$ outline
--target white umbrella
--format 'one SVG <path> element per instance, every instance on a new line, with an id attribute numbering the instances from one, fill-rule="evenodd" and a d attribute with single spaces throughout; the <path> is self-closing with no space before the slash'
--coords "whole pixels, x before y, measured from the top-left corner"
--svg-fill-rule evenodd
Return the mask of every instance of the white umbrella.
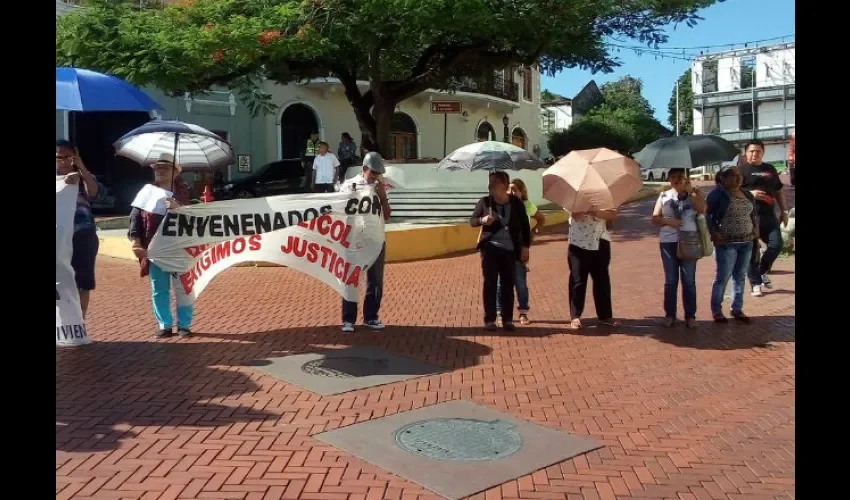
<path id="1" fill-rule="evenodd" d="M 163 153 L 172 154 L 183 172 L 188 171 L 222 168 L 233 163 L 233 154 L 231 145 L 216 134 L 198 125 L 174 121 L 153 120 L 129 132 L 113 144 L 117 154 L 133 160 L 142 165 L 148 165 L 157 161 Z"/>
<path id="2" fill-rule="evenodd" d="M 523 149 L 511 144 L 495 141 L 482 141 L 469 144 L 454 151 L 439 163 L 436 169 L 441 170 L 509 170 L 536 169 L 545 167 L 544 163 L 534 155 Z"/>

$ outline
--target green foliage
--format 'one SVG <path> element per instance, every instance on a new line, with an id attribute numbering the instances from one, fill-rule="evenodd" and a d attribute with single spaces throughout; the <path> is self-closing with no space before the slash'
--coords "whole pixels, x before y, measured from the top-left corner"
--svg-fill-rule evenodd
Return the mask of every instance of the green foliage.
<path id="1" fill-rule="evenodd" d="M 615 150 L 626 155 L 630 155 L 640 150 L 647 144 L 668 133 L 653 116 L 655 110 L 641 94 L 643 82 L 630 76 L 626 76 L 616 81 L 604 84 L 600 88 L 603 98 L 603 102 L 575 121 L 569 129 L 553 133 L 548 142 L 549 149 L 555 156 L 566 155 L 569 151 L 602 147 Z"/>
<path id="2" fill-rule="evenodd" d="M 681 120 L 680 123 L 680 135 L 693 135 L 693 97 L 691 73 L 690 67 L 678 80 L 679 84 L 679 107 Z M 668 121 L 674 131 L 676 126 L 676 86 L 674 85 L 668 107 Z"/>
<path id="3" fill-rule="evenodd" d="M 652 47 L 668 40 L 663 28 L 672 23 L 694 25 L 699 18 L 696 12 L 718 0 L 545 0 L 185 0 L 178 4 L 149 3 L 142 9 L 136 1 L 91 2 L 82 12 L 68 14 L 57 21 L 56 66 L 76 66 L 116 74 L 138 85 L 153 85 L 169 93 L 200 92 L 219 86 L 236 88 L 244 99 L 254 102 L 254 112 L 269 111 L 273 104 L 260 85 L 264 77 L 281 84 L 320 76 L 339 77 L 364 134 L 386 137 L 394 105 L 429 88 L 451 89 L 459 77 L 480 75 L 501 67 L 538 64 L 539 70 L 551 75 L 573 66 L 607 73 L 620 64 L 603 40 L 610 35 L 631 38 Z M 363 93 L 357 86 L 358 78 L 370 81 L 370 89 Z"/>

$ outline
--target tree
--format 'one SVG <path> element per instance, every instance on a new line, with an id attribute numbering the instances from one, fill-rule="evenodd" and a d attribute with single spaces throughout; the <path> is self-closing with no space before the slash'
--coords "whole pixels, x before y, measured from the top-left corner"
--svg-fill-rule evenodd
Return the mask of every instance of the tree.
<path id="1" fill-rule="evenodd" d="M 602 85 L 600 89 L 603 99 L 601 103 L 576 120 L 570 128 L 565 131 L 553 133 L 548 143 L 550 151 L 557 156 L 565 154 L 572 150 L 604 147 L 618 151 L 626 155 L 630 155 L 640 150 L 647 144 L 670 133 L 654 117 L 654 110 L 642 93 L 642 81 L 627 75 L 619 80 Z"/>
<path id="2" fill-rule="evenodd" d="M 679 86 L 679 99 L 680 135 L 693 135 L 693 96 L 691 74 L 690 68 L 678 78 Z M 674 86 L 668 106 L 669 117 L 668 120 L 674 131 L 676 127 L 677 112 L 676 105 L 676 87 Z"/>
<path id="3" fill-rule="evenodd" d="M 564 99 L 564 97 L 558 94 L 552 92 L 545 88 L 540 94 L 540 98 L 541 102 L 552 101 L 557 100 Z"/>
<path id="4" fill-rule="evenodd" d="M 136 1 L 90 2 L 82 12 L 70 14 L 57 21 L 56 65 L 74 65 L 114 73 L 138 85 L 154 85 L 169 93 L 202 92 L 221 85 L 236 89 L 255 114 L 274 109 L 269 95 L 262 90 L 263 78 L 283 84 L 310 78 L 332 76 L 340 80 L 364 137 L 380 150 L 387 145 L 395 105 L 429 88 L 452 90 L 462 77 L 484 75 L 497 69 L 519 65 L 534 66 L 549 76 L 571 66 L 610 73 L 619 63 L 603 40 L 611 35 L 632 38 L 653 47 L 668 40 L 663 28 L 670 23 L 696 24 L 698 10 L 718 0 L 434 0 L 413 2 L 409 0 L 184 0 L 178 4 L 147 6 Z M 358 86 L 358 80 L 367 80 L 370 86 L 364 93 Z"/>

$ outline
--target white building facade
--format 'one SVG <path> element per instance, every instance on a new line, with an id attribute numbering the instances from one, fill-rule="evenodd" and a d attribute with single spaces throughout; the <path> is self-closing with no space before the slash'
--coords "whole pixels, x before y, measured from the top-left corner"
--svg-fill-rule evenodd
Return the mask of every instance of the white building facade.
<path id="1" fill-rule="evenodd" d="M 692 74 L 694 134 L 716 134 L 740 146 L 753 139 L 760 139 L 766 143 L 765 161 L 772 162 L 787 160 L 789 142 L 795 126 L 795 43 L 791 42 L 756 48 L 730 51 L 704 55 L 697 58 L 692 64 Z"/>

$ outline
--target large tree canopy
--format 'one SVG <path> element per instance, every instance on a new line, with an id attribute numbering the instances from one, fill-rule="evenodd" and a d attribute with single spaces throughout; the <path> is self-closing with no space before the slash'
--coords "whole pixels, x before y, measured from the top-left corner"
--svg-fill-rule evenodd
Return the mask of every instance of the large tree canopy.
<path id="1" fill-rule="evenodd" d="M 610 36 L 628 37 L 654 47 L 666 41 L 665 26 L 676 22 L 691 26 L 699 19 L 696 12 L 719 0 L 186 0 L 168 5 L 140 8 L 138 1 L 91 1 L 82 12 L 69 14 L 58 21 L 56 43 L 57 66 L 76 66 L 117 74 L 138 85 L 153 85 L 169 92 L 202 92 L 218 84 L 236 89 L 257 113 L 274 107 L 260 85 L 263 78 L 283 83 L 325 75 L 340 79 L 363 134 L 381 149 L 386 143 L 393 111 L 398 103 L 429 88 L 451 89 L 455 77 L 480 75 L 497 68 L 538 64 L 540 71 L 553 75 L 564 68 L 579 67 L 597 71 L 610 71 L 619 64 L 603 41 Z M 369 89 L 362 92 L 356 80 L 368 80 Z"/>
<path id="2" fill-rule="evenodd" d="M 642 81 L 628 75 L 616 81 L 604 84 L 600 88 L 603 99 L 601 103 L 576 120 L 567 130 L 553 133 L 548 142 L 549 149 L 556 156 L 561 156 L 573 150 L 589 149 L 603 147 L 621 152 L 623 154 L 630 155 L 640 150 L 647 144 L 659 138 L 671 134 L 654 117 L 654 110 L 642 93 Z"/>
<path id="3" fill-rule="evenodd" d="M 692 135 L 694 127 L 693 120 L 693 95 L 691 77 L 691 68 L 678 78 L 679 88 L 678 116 L 681 135 Z M 668 107 L 668 121 L 675 131 L 677 117 L 676 86 L 674 85 Z"/>

